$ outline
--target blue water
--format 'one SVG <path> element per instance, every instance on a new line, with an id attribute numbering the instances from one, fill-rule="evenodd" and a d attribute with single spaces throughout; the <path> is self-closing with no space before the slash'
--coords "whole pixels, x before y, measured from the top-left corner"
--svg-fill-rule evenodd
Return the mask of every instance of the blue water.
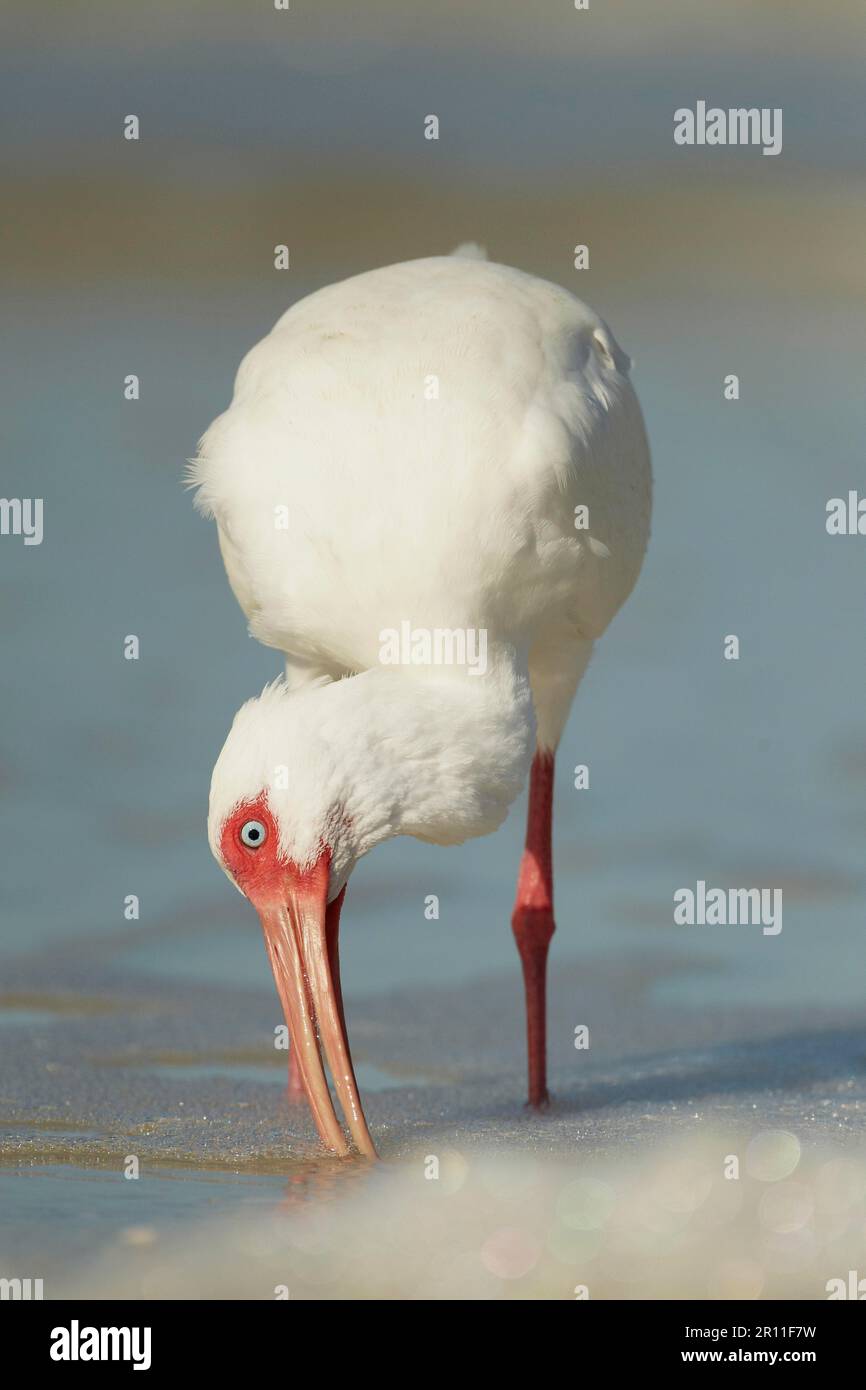
<path id="1" fill-rule="evenodd" d="M 244 15 L 242 32 L 226 42 L 205 23 L 176 48 L 123 41 L 104 23 L 89 34 L 22 55 L 10 44 L 0 60 L 0 117 L 7 135 L 1 163 L 12 170 L 54 169 L 71 159 L 86 174 L 107 166 L 124 167 L 130 150 L 119 134 L 125 112 L 138 113 L 143 123 L 136 163 L 157 167 L 167 182 L 212 178 L 219 169 L 244 185 L 279 159 L 289 168 L 364 156 L 368 167 L 423 173 L 425 180 L 483 171 L 486 184 L 602 173 L 639 175 L 666 165 L 702 170 L 702 152 L 673 145 L 673 112 L 702 98 L 709 106 L 782 108 L 785 158 L 815 169 L 861 170 L 866 121 L 862 98 L 863 34 L 855 30 L 834 51 L 819 12 L 808 7 L 799 50 L 788 42 L 783 60 L 773 46 L 783 17 L 771 12 L 768 49 L 730 32 L 748 21 L 738 16 L 711 42 L 677 28 L 676 43 L 659 41 L 665 21 L 663 2 L 646 13 L 649 36 L 615 5 L 578 18 L 569 4 L 549 5 L 540 42 L 489 46 L 504 35 L 502 15 L 491 13 L 487 44 L 467 44 L 458 24 L 440 26 L 435 45 L 414 39 L 405 6 L 373 38 L 362 22 L 316 24 L 313 10 L 275 21 L 267 6 Z M 440 118 L 439 146 L 422 138 L 427 112 Z M 729 168 L 742 164 L 742 151 L 716 150 L 716 164 Z M 621 43 L 623 25 L 633 28 L 632 43 Z"/>
<path id="2" fill-rule="evenodd" d="M 563 741 L 559 758 L 556 845 L 559 934 L 555 949 L 564 956 L 687 948 L 726 968 L 678 977 L 662 987 L 670 1000 L 783 1002 L 859 1002 L 864 877 L 862 848 L 866 819 L 866 648 L 862 640 L 865 540 L 825 534 L 825 502 L 862 482 L 864 324 L 843 308 L 812 301 L 634 300 L 602 305 L 632 355 L 654 451 L 657 484 L 652 544 L 639 588 L 597 650 Z M 279 669 L 275 656 L 250 640 L 223 576 L 212 527 L 195 515 L 180 482 L 182 461 L 227 397 L 236 360 L 284 306 L 276 296 L 259 291 L 153 302 L 127 295 L 13 303 L 8 314 L 5 432 L 9 493 L 45 497 L 45 542 L 37 548 L 6 537 L 0 555 L 7 606 L 2 698 L 0 833 L 9 853 L 3 950 L 21 952 L 82 937 L 100 940 L 123 969 L 264 984 L 268 971 L 255 918 L 212 862 L 204 836 L 209 772 L 236 707 Z M 444 982 L 516 968 L 508 920 L 522 830 L 520 806 L 498 836 L 447 852 L 408 841 L 391 843 L 359 867 L 350 887 L 343 936 L 346 993 L 377 993 L 410 980 Z M 765 938 L 757 927 L 674 927 L 672 894 L 702 878 L 712 886 L 782 886 L 785 897 L 782 935 Z M 140 402 L 123 402 L 120 378 L 134 367 L 144 383 Z M 741 379 L 741 401 L 723 402 L 720 379 L 735 367 Z M 121 647 L 128 632 L 140 637 L 141 660 L 125 662 Z M 573 791 L 571 768 L 589 763 L 590 790 Z M 723 637 L 740 636 L 740 661 L 722 660 Z M 124 922 L 123 899 L 139 894 L 141 921 Z M 424 898 L 440 895 L 440 921 L 424 919 Z"/>
<path id="3" fill-rule="evenodd" d="M 0 1209 L 4 1210 L 1 1256 L 5 1276 L 44 1279 L 43 1295 L 47 1300 L 55 1296 L 51 1280 L 59 1267 L 74 1270 L 76 1261 L 91 1256 L 99 1247 L 135 1252 L 173 1233 L 183 1219 L 229 1213 L 272 1213 L 286 1184 L 281 1178 L 238 1174 L 196 1174 L 168 1169 L 147 1171 L 137 1180 L 126 1179 L 122 1173 L 80 1169 L 66 1164 L 0 1169 Z"/>

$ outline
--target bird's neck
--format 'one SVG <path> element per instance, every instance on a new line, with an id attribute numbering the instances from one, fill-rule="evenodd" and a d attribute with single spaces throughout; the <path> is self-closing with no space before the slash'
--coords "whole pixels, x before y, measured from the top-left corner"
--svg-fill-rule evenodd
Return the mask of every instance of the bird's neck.
<path id="1" fill-rule="evenodd" d="M 496 656 L 483 676 L 434 668 L 376 668 L 317 691 L 333 754 L 333 772 L 341 787 L 342 813 L 333 848 L 335 882 L 375 845 L 392 836 L 407 834 L 438 844 L 456 844 L 497 829 L 524 784 L 534 748 L 535 734 L 529 680 L 509 650 Z"/>

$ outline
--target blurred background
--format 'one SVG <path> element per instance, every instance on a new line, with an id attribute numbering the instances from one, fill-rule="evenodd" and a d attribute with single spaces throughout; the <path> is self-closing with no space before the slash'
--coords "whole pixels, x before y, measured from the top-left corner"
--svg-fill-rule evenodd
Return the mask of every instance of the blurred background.
<path id="1" fill-rule="evenodd" d="M 866 487 L 863 459 L 866 205 L 863 5 L 780 0 L 553 3 L 301 3 L 72 3 L 54 10 L 7 2 L 0 11 L 3 495 L 44 498 L 44 544 L 0 538 L 3 604 L 0 824 L 5 851 L 0 949 L 0 1186 L 10 1198 L 0 1250 L 77 1260 L 127 1228 L 159 1233 L 161 1219 L 239 1201 L 242 1172 L 265 1202 L 295 1162 L 303 1191 L 322 1193 L 306 1127 L 284 1113 L 272 1029 L 280 1018 L 255 917 L 212 862 L 204 833 L 210 771 L 237 707 L 280 669 L 276 656 L 250 641 L 221 569 L 215 534 L 182 490 L 182 467 L 210 420 L 227 405 L 239 359 L 293 301 L 333 279 L 477 240 L 498 260 L 562 283 L 602 313 L 631 357 L 653 449 L 657 491 L 651 548 L 638 589 L 599 647 L 564 736 L 558 764 L 551 1057 L 559 1108 L 546 1132 L 517 1119 L 523 1096 L 522 998 L 509 918 L 524 823 L 521 803 L 498 836 L 450 851 L 396 841 L 359 866 L 349 889 L 342 946 L 350 1027 L 373 1120 L 394 1156 L 431 1140 L 592 1154 L 671 1137 L 689 1117 L 796 1133 L 798 1144 L 858 1144 L 864 1125 L 863 943 L 866 782 L 864 538 L 826 535 L 826 501 Z M 672 112 L 696 104 L 783 108 L 783 151 L 675 146 Z M 674 927 L 673 892 L 702 878 L 711 886 L 782 888 L 784 929 Z M 167 1175 L 133 1222 L 115 1168 L 127 1152 L 148 1153 Z M 722 660 L 725 635 L 739 635 L 740 661 Z M 590 765 L 590 790 L 572 790 L 577 763 Z M 274 270 L 275 244 L 290 246 L 291 270 Z M 140 661 L 123 660 L 125 635 L 140 637 Z M 592 1030 L 588 1054 L 572 1047 L 577 1024 Z M 740 376 L 740 400 L 723 399 L 726 374 Z M 140 140 L 122 138 L 127 114 L 140 117 Z M 140 376 L 140 400 L 123 399 L 127 374 Z M 440 895 L 440 920 L 424 919 L 426 895 Z M 590 269 L 573 268 L 577 243 L 589 245 Z M 126 895 L 140 897 L 140 919 L 124 920 Z M 440 140 L 424 139 L 426 115 L 439 116 Z"/>

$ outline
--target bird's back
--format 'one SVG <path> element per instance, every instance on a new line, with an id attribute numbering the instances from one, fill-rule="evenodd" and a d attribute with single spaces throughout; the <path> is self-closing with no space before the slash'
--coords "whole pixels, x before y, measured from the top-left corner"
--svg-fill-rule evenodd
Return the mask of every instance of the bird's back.
<path id="1" fill-rule="evenodd" d="M 317 292 L 292 307 L 240 365 L 231 406 L 207 431 L 194 467 L 199 507 L 216 517 L 229 578 L 255 635 L 303 666 L 336 673 L 377 664 L 381 631 L 408 621 L 417 627 L 485 627 L 496 638 L 531 646 L 540 632 L 571 631 L 578 637 L 597 637 L 628 594 L 640 570 L 649 524 L 650 468 L 640 409 L 627 377 L 628 363 L 600 318 L 561 288 L 507 267 L 457 256 L 409 262 L 370 272 Z"/>

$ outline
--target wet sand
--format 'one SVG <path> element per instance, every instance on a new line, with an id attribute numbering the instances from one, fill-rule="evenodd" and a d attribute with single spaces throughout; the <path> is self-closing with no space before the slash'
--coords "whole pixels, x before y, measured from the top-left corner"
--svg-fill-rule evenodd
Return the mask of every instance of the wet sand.
<path id="1" fill-rule="evenodd" d="M 688 962 L 557 962 L 551 1015 L 553 1105 L 543 1116 L 525 1111 L 518 975 L 476 979 L 457 989 L 425 987 L 347 1001 L 369 1119 L 385 1162 L 379 1167 L 322 1156 L 306 1111 L 286 1102 L 283 1054 L 271 1046 L 276 1004 L 268 991 L 134 977 L 99 966 L 95 953 L 69 942 L 53 981 L 42 955 L 7 966 L 0 1015 L 3 1063 L 0 1090 L 0 1273 L 39 1268 L 48 1296 L 273 1297 L 273 1287 L 288 1282 L 294 1297 L 572 1298 L 574 1286 L 588 1280 L 594 1297 L 692 1296 L 698 1278 L 698 1296 L 825 1296 L 818 1287 L 862 1240 L 866 1207 L 866 1031 L 854 1018 L 756 1009 L 672 1009 L 654 1002 L 658 978 Z M 574 1020 L 597 1019 L 589 1052 L 572 1047 Z M 776 1173 L 756 1177 L 754 1154 L 768 1145 Z M 725 1180 L 724 1159 L 739 1154 L 744 1180 Z M 123 1177 L 130 1155 L 139 1159 L 139 1178 Z M 432 1157 L 441 1165 L 439 1178 L 426 1177 Z"/>
<path id="2" fill-rule="evenodd" d="M 457 988 L 420 986 L 346 1001 L 361 1086 L 384 1158 L 400 1158 L 428 1139 L 523 1151 L 592 1155 L 624 1142 L 650 1143 L 661 1125 L 666 1134 L 693 1130 L 695 1124 L 746 1120 L 756 1108 L 762 1125 L 796 1124 L 801 1138 L 854 1144 L 866 1137 L 866 1028 L 860 1015 L 833 1011 L 735 1007 L 678 1009 L 657 1002 L 656 984 L 691 965 L 686 952 L 669 961 L 657 953 L 645 960 L 554 960 L 550 1026 L 552 1108 L 541 1116 L 525 1110 L 519 975 L 474 979 Z M 272 1045 L 279 1007 L 269 991 L 125 976 L 104 968 L 71 943 L 54 982 L 44 960 L 7 962 L 0 1006 L 3 1052 L 0 1158 L 112 1166 L 132 1150 L 148 1161 L 277 1174 L 293 1163 L 315 1159 L 318 1144 L 305 1107 L 290 1105 L 284 1094 L 286 1054 Z M 574 1027 L 592 1017 L 590 1050 L 573 1047 Z"/>
<path id="3" fill-rule="evenodd" d="M 781 1298 L 824 1299 L 862 1265 L 866 1164 L 821 1147 L 804 1152 L 791 1132 L 761 1130 L 750 1138 L 723 1129 L 642 1153 L 622 1149 L 616 1157 L 564 1161 L 553 1156 L 508 1157 L 426 1145 L 411 1158 L 358 1173 L 356 1165 L 333 1165 L 329 1179 L 320 1172 L 288 1182 L 281 1198 L 246 1192 L 243 1210 L 177 1225 L 171 1221 L 171 1176 L 158 1180 L 159 1218 L 150 1224 L 125 1222 L 90 1261 L 71 1260 L 57 1270 L 47 1296 L 267 1299 L 536 1299 Z M 738 1153 L 742 1166 L 736 1179 L 724 1171 Z"/>

